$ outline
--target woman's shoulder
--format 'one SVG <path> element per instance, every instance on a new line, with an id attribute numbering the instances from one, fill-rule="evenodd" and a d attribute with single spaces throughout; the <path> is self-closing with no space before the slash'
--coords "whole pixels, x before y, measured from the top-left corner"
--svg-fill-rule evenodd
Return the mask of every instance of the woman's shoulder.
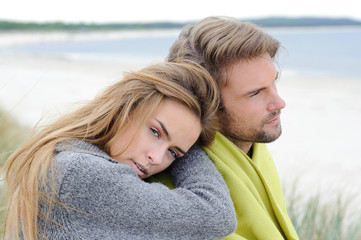
<path id="1" fill-rule="evenodd" d="M 112 158 L 105 152 L 96 145 L 92 143 L 80 140 L 70 140 L 72 141 L 61 142 L 57 145 L 54 151 L 54 155 L 56 159 L 66 162 L 70 157 L 70 159 L 77 158 L 81 159 L 85 157 L 94 159 L 95 160 L 107 160 L 108 162 L 118 164 L 118 162 Z"/>
<path id="2" fill-rule="evenodd" d="M 55 150 L 54 157 L 54 164 L 55 174 L 58 184 L 62 185 L 62 188 L 66 186 L 68 187 L 73 183 L 81 181 L 84 182 L 94 183 L 94 179 L 98 179 L 98 181 L 119 181 L 121 177 L 124 180 L 128 178 L 136 178 L 137 176 L 136 172 L 128 165 L 121 164 L 116 161 L 94 144 L 83 141 L 76 140 L 68 142 L 60 143 Z"/>

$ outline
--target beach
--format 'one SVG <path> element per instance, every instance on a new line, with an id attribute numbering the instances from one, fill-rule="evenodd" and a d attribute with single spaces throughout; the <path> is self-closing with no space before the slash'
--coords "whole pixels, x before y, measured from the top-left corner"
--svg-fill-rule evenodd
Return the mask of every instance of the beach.
<path id="1" fill-rule="evenodd" d="M 277 83 L 279 93 L 286 102 L 286 106 L 281 115 L 283 133 L 278 140 L 268 145 L 276 163 L 284 187 L 287 192 L 293 187 L 294 181 L 298 179 L 298 189 L 305 195 L 310 195 L 321 192 L 323 196 L 330 198 L 335 197 L 339 194 L 353 198 L 353 202 L 360 202 L 361 182 L 361 153 L 358 149 L 358 138 L 361 134 L 361 79 L 330 79 L 320 76 L 304 76 L 284 71 L 281 75 L 281 80 Z M 89 100 L 105 87 L 121 78 L 125 72 L 142 68 L 144 64 L 124 64 L 95 61 L 89 61 L 47 56 L 26 54 L 8 54 L 0 51 L 0 107 L 24 124 L 34 126 L 41 118 L 43 123 L 49 121 L 60 114 L 73 108 L 79 102 Z M 86 36 L 77 35 L 55 34 L 47 36 L 40 34 L 37 37 L 19 33 L 18 35 L 0 34 L 0 48 L 4 49 L 8 46 L 15 44 L 23 44 L 30 41 L 54 41 L 60 38 L 81 38 Z M 108 37 L 113 37 L 117 34 L 109 34 Z M 100 35 L 93 34 L 94 39 Z"/>

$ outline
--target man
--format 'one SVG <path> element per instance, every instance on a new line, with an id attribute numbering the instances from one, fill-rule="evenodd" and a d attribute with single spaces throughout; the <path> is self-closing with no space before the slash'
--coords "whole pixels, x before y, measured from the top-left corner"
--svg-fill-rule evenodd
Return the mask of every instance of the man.
<path id="1" fill-rule="evenodd" d="M 185 27 L 176 41 L 171 48 L 167 60 L 171 61 L 192 60 L 206 68 L 214 78 L 220 88 L 222 97 L 222 106 L 219 111 L 222 126 L 212 145 L 204 150 L 216 165 L 227 183 L 236 210 L 238 225 L 236 231 L 225 239 L 298 239 L 297 234 L 288 216 L 278 174 L 272 158 L 264 143 L 275 141 L 281 134 L 280 114 L 286 103 L 278 95 L 275 83 L 278 78 L 278 73 L 274 65 L 273 60 L 281 45 L 278 41 L 255 25 L 248 23 L 244 23 L 232 18 L 222 17 L 208 17 L 193 25 Z"/>

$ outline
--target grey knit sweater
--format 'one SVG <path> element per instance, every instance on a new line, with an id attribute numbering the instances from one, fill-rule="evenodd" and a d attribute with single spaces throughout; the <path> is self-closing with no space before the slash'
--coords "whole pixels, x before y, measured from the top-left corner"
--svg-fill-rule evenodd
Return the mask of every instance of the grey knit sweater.
<path id="1" fill-rule="evenodd" d="M 39 226 L 48 239 L 125 239 L 130 240 L 161 239 L 217 239 L 222 238 L 234 231 L 236 227 L 236 219 L 233 204 L 227 186 L 213 164 L 202 151 L 194 151 L 198 153 L 186 161 L 178 160 L 171 166 L 171 173 L 176 187 L 173 191 L 160 183 L 148 183 L 139 179 L 135 170 L 128 166 L 117 162 L 96 146 L 82 141 L 74 141 L 71 145 L 67 144 L 57 148 L 55 155 L 56 185 L 56 199 L 67 206 L 56 205 L 51 209 L 50 218 L 54 221 L 46 221 L 40 217 Z M 41 208 L 46 211 L 47 205 L 41 203 Z"/>

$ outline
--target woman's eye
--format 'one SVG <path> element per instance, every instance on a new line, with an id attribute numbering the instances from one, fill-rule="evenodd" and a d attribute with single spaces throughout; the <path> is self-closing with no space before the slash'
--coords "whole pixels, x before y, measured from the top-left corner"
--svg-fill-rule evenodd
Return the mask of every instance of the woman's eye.
<path id="1" fill-rule="evenodd" d="M 172 155 L 174 158 L 175 159 L 176 159 L 180 156 L 174 151 L 175 150 L 169 149 L 169 151 Z"/>
<path id="2" fill-rule="evenodd" d="M 153 128 L 150 128 L 151 132 L 152 130 L 153 135 L 157 137 L 158 139 L 160 136 L 160 135 L 159 131 Z"/>

